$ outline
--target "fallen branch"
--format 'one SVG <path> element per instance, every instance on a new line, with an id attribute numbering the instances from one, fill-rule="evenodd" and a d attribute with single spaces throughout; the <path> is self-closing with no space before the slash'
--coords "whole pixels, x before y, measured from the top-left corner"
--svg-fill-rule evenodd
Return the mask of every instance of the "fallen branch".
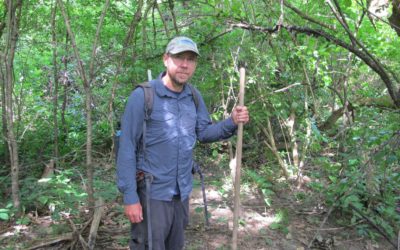
<path id="1" fill-rule="evenodd" d="M 392 241 L 392 240 L 389 235 L 388 235 L 377 225 L 366 215 L 359 209 L 355 207 L 355 206 L 350 203 L 349 202 L 349 207 L 352 209 L 362 217 L 371 225 L 389 242 L 394 248 L 397 248 L 396 243 Z"/>
<path id="2" fill-rule="evenodd" d="M 71 219 L 69 218 L 67 218 L 67 219 L 71 226 L 73 231 L 74 240 L 72 241 L 70 249 L 71 248 L 73 250 L 77 240 L 79 239 L 80 242 L 84 250 L 88 249 L 88 244 L 84 239 L 81 234 L 85 227 L 79 231 L 77 229 L 75 225 Z"/>
<path id="3" fill-rule="evenodd" d="M 66 233 L 66 234 L 48 239 L 46 239 L 43 241 L 42 241 L 36 245 L 29 248 L 26 250 L 31 250 L 40 248 L 44 247 L 57 243 L 64 241 L 69 241 L 73 239 L 73 233 Z"/>
<path id="4" fill-rule="evenodd" d="M 96 202 L 95 206 L 96 206 L 92 222 L 89 235 L 88 242 L 88 246 L 90 250 L 94 249 L 97 233 L 101 219 L 102 216 L 104 211 L 104 200 L 100 197 Z"/>

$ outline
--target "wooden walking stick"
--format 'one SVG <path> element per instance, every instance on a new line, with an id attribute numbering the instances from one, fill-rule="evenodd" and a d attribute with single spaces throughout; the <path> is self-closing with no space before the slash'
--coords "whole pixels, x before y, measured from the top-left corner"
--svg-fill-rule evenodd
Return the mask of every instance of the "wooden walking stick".
<path id="1" fill-rule="evenodd" d="M 238 125 L 237 145 L 236 150 L 236 169 L 235 176 L 234 191 L 235 189 L 234 196 L 234 210 L 233 227 L 233 231 L 232 250 L 237 250 L 238 227 L 238 223 L 240 207 L 240 182 L 241 166 L 242 154 L 243 132 L 243 124 L 241 121 Z M 245 68 L 240 68 L 240 80 L 239 101 L 239 105 L 244 107 L 244 102 L 245 80 Z"/>

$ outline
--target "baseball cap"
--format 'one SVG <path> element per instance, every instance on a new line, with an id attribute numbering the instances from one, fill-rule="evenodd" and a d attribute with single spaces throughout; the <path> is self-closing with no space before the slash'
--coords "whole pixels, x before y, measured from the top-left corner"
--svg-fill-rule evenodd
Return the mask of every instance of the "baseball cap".
<path id="1" fill-rule="evenodd" d="M 166 49 L 166 53 L 173 54 L 177 54 L 182 52 L 189 51 L 196 53 L 198 55 L 200 55 L 196 44 L 194 41 L 187 37 L 181 36 L 177 37 L 176 37 L 169 42 Z"/>

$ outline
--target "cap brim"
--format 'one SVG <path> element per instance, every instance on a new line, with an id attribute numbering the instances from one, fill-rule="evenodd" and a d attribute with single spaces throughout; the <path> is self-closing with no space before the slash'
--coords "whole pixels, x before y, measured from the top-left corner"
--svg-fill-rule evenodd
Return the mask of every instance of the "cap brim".
<path id="1" fill-rule="evenodd" d="M 169 51 L 168 53 L 173 54 L 178 54 L 180 53 L 189 51 L 194 53 L 199 56 L 200 56 L 199 52 L 195 50 L 191 47 L 179 47 L 181 48 L 177 48 Z"/>

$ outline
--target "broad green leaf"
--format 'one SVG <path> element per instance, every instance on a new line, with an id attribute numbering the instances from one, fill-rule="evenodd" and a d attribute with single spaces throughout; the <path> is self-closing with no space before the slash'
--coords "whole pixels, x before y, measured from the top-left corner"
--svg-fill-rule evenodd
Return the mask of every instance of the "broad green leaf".
<path id="1" fill-rule="evenodd" d="M 3 220 L 9 220 L 9 214 L 4 212 L 1 212 L 0 210 L 0 219 Z"/>

